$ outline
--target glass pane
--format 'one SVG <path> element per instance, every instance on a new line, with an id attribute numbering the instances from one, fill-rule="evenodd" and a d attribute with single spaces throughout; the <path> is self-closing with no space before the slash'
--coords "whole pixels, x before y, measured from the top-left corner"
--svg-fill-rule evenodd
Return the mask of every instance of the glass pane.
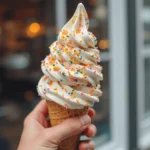
<path id="1" fill-rule="evenodd" d="M 36 91 L 36 86 L 42 74 L 40 66 L 41 65 L 41 61 L 49 52 L 48 46 L 56 39 L 55 11 L 55 0 L 14 0 L 16 1 L 8 0 L 0 0 L 0 121 L 0 149 L 7 150 L 16 150 L 20 137 L 22 131 L 23 121 L 25 117 L 34 106 L 38 102 L 39 98 Z"/>
<path id="2" fill-rule="evenodd" d="M 144 22 L 144 43 L 145 45 L 149 45 L 150 43 L 150 1 L 148 0 L 144 0 L 143 16 Z"/>
<path id="3" fill-rule="evenodd" d="M 108 31 L 108 19 L 107 14 L 108 4 L 107 0 L 75 0 L 73 1 L 67 0 L 67 19 L 69 20 L 72 16 L 75 10 L 78 3 L 81 2 L 83 3 L 86 9 L 90 20 L 89 31 L 90 31 L 97 37 L 98 41 L 98 46 L 102 53 L 103 52 L 108 52 L 109 48 Z M 94 107 L 94 108 L 96 111 L 96 115 L 94 119 L 93 118 L 93 123 L 96 124 L 97 128 L 97 133 L 96 137 L 100 138 L 99 139 L 99 144 L 103 144 L 108 141 L 110 140 L 110 131 L 109 112 L 109 87 L 109 63 L 107 62 L 102 62 L 101 64 L 103 67 L 104 80 L 102 83 L 102 87 L 103 95 L 104 96 L 100 97 L 100 103 L 96 104 Z M 68 7 L 71 6 L 73 7 Z"/>
<path id="4" fill-rule="evenodd" d="M 150 117 L 150 59 L 146 59 L 145 62 L 145 115 L 146 119 L 148 117 Z"/>

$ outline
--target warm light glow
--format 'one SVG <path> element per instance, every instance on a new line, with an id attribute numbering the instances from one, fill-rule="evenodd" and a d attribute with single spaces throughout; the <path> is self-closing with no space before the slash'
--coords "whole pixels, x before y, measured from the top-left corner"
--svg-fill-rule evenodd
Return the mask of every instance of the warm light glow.
<path id="1" fill-rule="evenodd" d="M 2 33 L 2 29 L 0 25 L 0 36 Z"/>
<path id="2" fill-rule="evenodd" d="M 98 44 L 100 48 L 100 49 L 104 50 L 109 48 L 109 41 L 107 40 L 100 40 Z"/>
<path id="3" fill-rule="evenodd" d="M 27 36 L 29 36 L 31 38 L 35 37 L 35 34 L 28 29 L 27 32 Z"/>
<path id="4" fill-rule="evenodd" d="M 95 6 L 97 1 L 98 0 L 89 0 L 89 4 L 93 6 Z"/>
<path id="5" fill-rule="evenodd" d="M 40 28 L 40 24 L 36 23 L 32 23 L 29 28 L 29 29 L 32 33 L 36 33 L 39 32 L 41 27 Z"/>
<path id="6" fill-rule="evenodd" d="M 30 102 L 33 101 L 35 96 L 33 92 L 31 91 L 26 91 L 24 94 L 25 101 L 26 100 Z"/>

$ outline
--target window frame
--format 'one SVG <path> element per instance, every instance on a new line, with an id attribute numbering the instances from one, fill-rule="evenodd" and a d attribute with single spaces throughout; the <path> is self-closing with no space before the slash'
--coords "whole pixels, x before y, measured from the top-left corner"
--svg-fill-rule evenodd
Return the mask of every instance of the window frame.
<path id="1" fill-rule="evenodd" d="M 119 1 L 121 0 L 109 0 L 108 6 L 109 16 L 108 15 L 109 23 L 109 28 L 110 50 L 110 58 L 111 56 L 110 65 L 110 106 L 111 112 L 110 117 L 112 137 L 112 141 L 105 146 L 98 148 L 104 150 L 113 149 L 124 150 L 128 149 L 128 87 L 128 79 L 127 68 L 128 70 L 127 61 L 127 56 L 128 58 L 127 51 L 127 11 L 126 13 L 127 4 L 125 0 Z M 119 11 L 119 16 L 118 14 Z"/>
<path id="2" fill-rule="evenodd" d="M 121 0 L 109 0 L 108 7 L 109 14 L 108 18 L 109 22 L 109 31 L 110 47 L 110 51 L 108 52 L 101 52 L 101 62 L 108 61 L 110 62 L 109 72 L 110 72 L 109 78 L 110 82 L 110 119 L 111 127 L 112 139 L 104 145 L 96 147 L 96 150 L 107 150 L 109 149 L 124 150 L 128 149 L 128 116 L 128 85 L 127 80 L 128 82 L 127 67 L 127 33 L 126 29 L 127 31 L 126 25 L 127 27 L 126 16 L 127 18 L 126 7 L 127 5 L 125 0 L 119 1 Z M 66 20 L 66 0 L 56 0 L 56 21 L 58 29 L 62 28 Z M 99 138 L 96 138 L 94 142 L 98 143 Z M 119 11 L 119 16 L 118 14 Z"/>
<path id="3" fill-rule="evenodd" d="M 145 98 L 145 64 L 144 66 L 145 60 L 146 58 L 150 58 L 150 50 L 150 46 L 145 47 L 144 44 L 144 24 L 142 14 L 144 8 L 144 4 L 143 0 L 137 0 L 136 3 L 136 13 L 137 19 L 136 17 L 137 33 L 137 97 L 138 103 L 137 107 L 138 119 L 138 147 L 142 149 L 145 149 L 149 147 L 150 145 L 150 117 L 146 119 L 143 119 L 144 114 Z"/>
<path id="4" fill-rule="evenodd" d="M 124 150 L 128 149 L 128 87 L 128 77 L 127 70 L 128 68 L 127 63 L 128 57 L 127 52 L 128 54 L 127 47 L 127 4 L 125 0 L 119 1 L 121 0 L 109 0 L 108 7 L 109 14 L 108 18 L 109 22 L 109 30 L 110 48 L 110 52 L 108 52 L 109 56 L 110 66 L 110 99 L 110 119 L 112 136 L 112 140 L 104 145 L 97 148 L 96 150 L 106 150 L 111 149 L 120 150 Z M 101 56 L 103 62 L 103 57 L 101 54 Z M 119 16 L 118 14 L 119 11 Z"/>

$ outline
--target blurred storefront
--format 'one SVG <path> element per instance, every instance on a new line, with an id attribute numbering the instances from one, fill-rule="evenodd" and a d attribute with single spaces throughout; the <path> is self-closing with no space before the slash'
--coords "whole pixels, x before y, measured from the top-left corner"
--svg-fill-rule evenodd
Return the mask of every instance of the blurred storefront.
<path id="1" fill-rule="evenodd" d="M 98 46 L 101 53 L 101 64 L 103 67 L 104 80 L 102 86 L 103 95 L 100 99 L 100 103 L 94 106 L 97 114 L 93 120 L 97 127 L 97 133 L 95 139 L 97 150 L 119 150 L 138 149 L 146 150 L 150 145 L 150 71 L 150 4 L 149 0 L 122 0 L 34 0 L 13 0 L 0 0 L 0 121 L 0 149 L 9 150 L 15 150 L 18 144 L 23 126 L 23 121 L 26 116 L 40 100 L 36 91 L 36 86 L 40 77 L 42 76 L 42 72 L 40 68 L 41 61 L 49 54 L 49 45 L 56 40 L 58 32 L 73 14 L 78 3 L 82 2 L 85 6 L 89 16 L 90 22 L 90 31 L 94 33 L 98 40 Z"/>

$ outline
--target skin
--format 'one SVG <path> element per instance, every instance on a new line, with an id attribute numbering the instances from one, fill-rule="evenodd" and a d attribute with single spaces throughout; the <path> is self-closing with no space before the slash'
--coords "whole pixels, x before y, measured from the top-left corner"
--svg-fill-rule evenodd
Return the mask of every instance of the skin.
<path id="1" fill-rule="evenodd" d="M 85 134 L 86 136 L 91 138 L 95 135 L 96 131 L 96 127 L 92 124 L 91 123 L 91 118 L 95 115 L 95 111 L 94 110 L 90 108 L 87 115 L 82 116 L 68 119 L 62 123 L 54 127 L 49 127 L 49 123 L 46 119 L 47 114 L 48 116 L 48 111 L 45 99 L 39 102 L 39 103 L 31 113 L 25 118 L 24 123 L 24 127 L 23 131 L 18 148 L 18 150 L 58 150 L 58 146 L 61 141 L 68 138 L 78 134 L 81 133 Z M 79 145 L 79 150 L 94 150 L 95 145 L 93 141 L 89 140 L 87 141 L 82 141 Z"/>

